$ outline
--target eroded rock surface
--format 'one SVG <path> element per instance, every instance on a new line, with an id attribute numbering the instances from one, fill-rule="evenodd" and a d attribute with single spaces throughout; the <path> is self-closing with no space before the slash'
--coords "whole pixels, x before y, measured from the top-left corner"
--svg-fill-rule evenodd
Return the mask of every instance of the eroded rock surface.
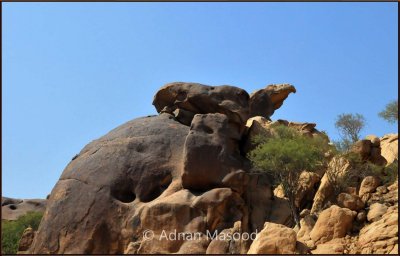
<path id="1" fill-rule="evenodd" d="M 46 208 L 47 203 L 47 199 L 17 199 L 5 197 L 2 197 L 2 219 L 7 220 L 15 220 L 29 212 L 44 212 Z"/>
<path id="2" fill-rule="evenodd" d="M 279 124 L 295 128 L 306 136 L 326 136 L 315 128 L 316 124 L 292 122 L 284 120 L 271 121 L 270 117 L 295 88 L 289 84 L 273 85 L 249 95 L 245 90 L 232 86 L 209 86 L 193 83 L 172 83 L 164 86 L 156 93 L 153 103 L 160 115 L 132 120 L 114 129 L 104 136 L 88 144 L 67 166 L 51 193 L 44 216 L 37 233 L 26 231 L 21 246 L 27 253 L 74 254 L 120 254 L 175 253 L 196 254 L 293 253 L 326 252 L 331 253 L 392 252 L 396 250 L 397 220 L 397 185 L 379 184 L 372 189 L 365 181 L 360 190 L 369 195 L 361 202 L 355 186 L 342 193 L 336 202 L 323 169 L 316 173 L 303 171 L 296 199 L 296 207 L 301 210 L 300 228 L 294 226 L 288 201 L 284 194 L 274 195 L 274 186 L 270 176 L 254 172 L 246 155 L 255 145 L 251 145 L 251 137 L 267 132 L 273 132 L 272 125 Z M 365 151 L 369 161 L 375 153 L 378 160 L 387 140 L 369 136 L 360 148 L 360 155 Z M 234 239 L 220 240 L 209 237 L 208 231 L 224 236 L 258 232 L 256 240 Z M 380 211 L 371 218 L 376 202 L 387 206 L 388 214 Z M 197 239 L 170 239 L 175 234 L 195 235 Z M 1 202 L 3 207 L 20 204 L 24 202 L 6 199 Z M 342 172 L 349 166 L 344 164 Z"/>

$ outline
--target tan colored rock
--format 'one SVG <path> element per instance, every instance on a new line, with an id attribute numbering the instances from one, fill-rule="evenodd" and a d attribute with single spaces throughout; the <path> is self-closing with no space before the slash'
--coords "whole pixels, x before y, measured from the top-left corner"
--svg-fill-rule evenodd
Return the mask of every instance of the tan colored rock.
<path id="1" fill-rule="evenodd" d="M 141 242 L 139 241 L 137 242 L 130 242 L 124 252 L 124 254 L 137 254 L 137 252 L 140 246 Z"/>
<path id="2" fill-rule="evenodd" d="M 251 245 L 249 251 L 246 253 L 251 254 L 294 254 L 296 250 L 296 235 L 295 231 L 285 226 L 278 224 L 266 222 L 264 228 L 261 232 L 257 234 L 256 238 Z"/>
<path id="3" fill-rule="evenodd" d="M 340 193 L 337 198 L 338 205 L 343 208 L 347 208 L 354 211 L 358 211 L 364 208 L 364 203 L 357 195 L 353 195 L 345 193 Z"/>
<path id="4" fill-rule="evenodd" d="M 367 219 L 367 213 L 363 210 L 361 211 L 357 214 L 356 219 L 359 223 L 362 223 L 366 221 Z"/>
<path id="5" fill-rule="evenodd" d="M 340 178 L 349 171 L 350 164 L 346 159 L 342 158 L 332 158 L 328 165 L 327 169 L 320 182 L 320 184 L 316 193 L 313 200 L 313 204 L 311 209 L 311 213 L 316 213 L 320 211 L 325 207 L 328 202 L 336 200 L 333 193 L 333 187 L 328 178 L 328 173 L 331 172 L 335 173 L 339 173 L 337 177 Z"/>
<path id="6" fill-rule="evenodd" d="M 247 120 L 246 127 L 246 143 L 244 147 L 244 151 L 248 152 L 256 146 L 252 144 L 252 140 L 258 135 L 269 135 L 274 133 L 273 126 L 277 125 L 281 125 L 293 128 L 303 135 L 308 136 L 320 136 L 326 139 L 327 143 L 329 142 L 328 137 L 323 133 L 319 131 L 315 128 L 316 124 L 314 123 L 290 122 L 286 120 L 279 119 L 273 122 L 266 118 L 262 116 L 254 116 Z"/>
<path id="7" fill-rule="evenodd" d="M 351 229 L 354 217 L 356 216 L 356 212 L 350 210 L 346 208 L 341 208 L 333 204 L 331 207 L 321 212 L 317 221 L 310 234 L 311 239 L 315 242 L 316 245 L 329 241 L 335 238 L 340 238 L 345 236 L 347 232 Z"/>
<path id="8" fill-rule="evenodd" d="M 365 194 L 374 192 L 376 188 L 380 185 L 380 181 L 377 177 L 373 176 L 366 176 L 361 183 L 359 191 L 359 196 L 361 197 Z"/>
<path id="9" fill-rule="evenodd" d="M 2 197 L 2 209 L 1 218 L 5 220 L 15 220 L 29 212 L 44 212 L 46 208 L 47 203 L 47 199 L 16 199 L 12 198 Z"/>
<path id="10" fill-rule="evenodd" d="M 248 249 L 247 245 L 247 241 L 243 241 L 240 239 L 242 235 L 241 222 L 239 221 L 235 223 L 234 227 L 230 228 L 231 229 L 226 229 L 221 232 L 212 240 L 207 249 L 206 254 L 235 254 L 246 253 Z"/>
<path id="11" fill-rule="evenodd" d="M 268 118 L 273 115 L 274 111 L 282 106 L 283 103 L 290 93 L 295 93 L 296 91 L 295 87 L 289 84 L 272 84 L 263 89 L 258 90 L 250 94 L 249 106 L 250 108 L 250 117 L 257 116 L 262 116 Z"/>
<path id="12" fill-rule="evenodd" d="M 391 164 L 392 163 L 397 159 L 398 159 L 398 134 L 387 134 L 380 139 L 381 143 L 381 154 L 387 161 L 387 165 Z"/>
<path id="13" fill-rule="evenodd" d="M 317 173 L 304 171 L 300 174 L 299 181 L 299 185 L 297 189 L 295 200 L 295 205 L 300 209 L 302 209 L 306 207 L 311 203 L 313 199 L 317 189 L 316 190 L 315 186 L 321 179 L 321 178 Z"/>
<path id="14" fill-rule="evenodd" d="M 359 237 L 357 244 L 360 249 L 360 253 L 364 254 L 368 253 L 381 254 L 391 253 L 397 248 L 398 244 L 398 205 L 389 208 L 382 218 L 366 226 L 360 230 Z"/>
<path id="15" fill-rule="evenodd" d="M 271 203 L 271 208 L 270 208 L 268 217 L 265 219 L 269 222 L 281 224 L 288 226 L 292 226 L 294 224 L 293 221 L 290 210 L 289 202 L 287 198 L 274 198 L 274 199 Z"/>
<path id="16" fill-rule="evenodd" d="M 375 203 L 371 205 L 367 215 L 367 219 L 369 222 L 373 222 L 379 220 L 386 212 L 388 208 L 388 207 L 383 204 L 377 203 Z"/>
<path id="17" fill-rule="evenodd" d="M 316 222 L 312 216 L 310 215 L 308 215 L 300 219 L 300 228 L 298 232 L 297 233 L 297 239 L 302 242 L 308 244 L 308 241 L 311 240 L 310 233 L 312 230 Z"/>
<path id="18" fill-rule="evenodd" d="M 28 250 L 33 241 L 35 235 L 35 231 L 30 227 L 29 227 L 24 230 L 24 231 L 19 242 L 18 251 L 24 251 Z"/>
<path id="19" fill-rule="evenodd" d="M 336 238 L 334 239 L 329 241 L 325 243 L 317 245 L 316 249 L 312 250 L 311 253 L 314 254 L 343 254 L 345 250 L 345 243 L 343 239 L 344 238 Z"/>
<path id="20" fill-rule="evenodd" d="M 281 198 L 285 198 L 285 195 L 282 185 L 278 185 L 274 190 L 273 192 L 275 197 Z"/>
<path id="21" fill-rule="evenodd" d="M 368 135 L 364 138 L 367 140 L 370 140 L 372 144 L 373 147 L 380 147 L 380 141 L 379 137 L 378 137 L 375 135 Z"/>
<path id="22" fill-rule="evenodd" d="M 362 159 L 366 159 L 365 160 L 369 158 L 371 153 L 372 143 L 370 140 L 360 140 L 358 141 L 352 145 L 351 151 L 355 153 L 357 153 L 361 155 Z"/>
<path id="23" fill-rule="evenodd" d="M 259 232 L 263 227 L 266 221 L 274 222 L 271 220 L 271 211 L 277 208 L 282 209 L 280 205 L 277 206 L 275 201 L 273 195 L 272 187 L 270 179 L 266 174 L 262 174 L 250 173 L 249 178 L 247 189 L 243 196 L 248 205 L 251 205 L 252 209 L 249 209 L 248 215 L 249 229 L 252 231 L 258 230 Z M 271 207 L 264 207 L 268 205 Z M 241 223 L 244 225 L 246 223 Z"/>
<path id="24" fill-rule="evenodd" d="M 271 84 L 273 85 L 269 85 L 263 90 L 267 91 L 270 97 L 273 104 L 275 110 L 281 107 L 283 103 L 283 101 L 287 98 L 290 93 L 296 93 L 296 90 L 294 86 L 289 84 Z"/>

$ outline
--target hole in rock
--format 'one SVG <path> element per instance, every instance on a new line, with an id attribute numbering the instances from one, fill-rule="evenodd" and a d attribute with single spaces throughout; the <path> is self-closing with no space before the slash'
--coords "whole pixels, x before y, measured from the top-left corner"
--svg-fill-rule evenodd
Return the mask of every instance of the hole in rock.
<path id="1" fill-rule="evenodd" d="M 124 203 L 128 203 L 133 202 L 136 198 L 136 196 L 134 192 L 133 193 L 134 188 L 129 179 L 125 179 L 127 180 L 122 180 L 115 183 L 111 188 L 110 192 L 112 197 Z"/>
<path id="2" fill-rule="evenodd" d="M 154 175 L 150 175 L 142 178 L 138 187 L 138 194 L 140 194 L 139 199 L 143 202 L 148 202 L 153 200 L 160 196 L 164 191 L 168 188 L 172 181 L 172 176 L 169 170 L 165 171 L 163 171 Z"/>
<path id="3" fill-rule="evenodd" d="M 16 210 L 18 208 L 14 205 L 9 205 L 9 209 L 14 210 Z"/>

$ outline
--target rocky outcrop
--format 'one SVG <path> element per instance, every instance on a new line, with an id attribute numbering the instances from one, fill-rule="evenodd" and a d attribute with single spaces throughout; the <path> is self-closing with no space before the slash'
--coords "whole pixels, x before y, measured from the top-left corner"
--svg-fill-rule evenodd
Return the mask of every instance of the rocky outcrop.
<path id="1" fill-rule="evenodd" d="M 380 143 L 379 139 L 375 136 L 374 136 L 369 135 L 366 139 L 357 141 L 352 147 L 351 150 L 354 152 L 359 154 L 363 160 L 367 160 L 374 164 L 381 166 L 383 166 L 387 164 L 387 162 L 385 158 L 381 155 L 381 150 Z"/>
<path id="2" fill-rule="evenodd" d="M 365 254 L 367 253 L 382 254 L 393 253 L 398 254 L 398 206 L 392 206 L 385 213 L 378 221 L 375 221 L 369 225 L 365 226 L 360 232 L 358 241 L 359 253 Z"/>
<path id="3" fill-rule="evenodd" d="M 240 131 L 234 126 L 230 124 L 228 119 L 225 115 L 217 113 L 218 114 L 199 114 L 195 115 L 190 128 L 189 133 L 185 140 L 183 165 L 182 184 L 184 188 L 198 190 L 207 190 L 211 188 L 224 186 L 222 182 L 226 175 L 245 168 L 244 164 L 246 161 L 240 154 L 238 141 L 240 140 Z"/>
<path id="4" fill-rule="evenodd" d="M 249 116 L 249 95 L 245 90 L 232 86 L 209 86 L 196 83 L 189 83 L 177 82 L 175 83 L 166 84 L 158 91 L 154 97 L 153 104 L 158 112 L 168 113 L 176 116 L 178 120 L 187 125 L 190 125 L 191 121 L 195 114 L 220 113 L 226 115 L 229 121 L 240 125 L 245 123 Z"/>
<path id="5" fill-rule="evenodd" d="M 231 86 L 207 86 L 191 83 L 172 83 L 165 86 L 155 95 L 153 103 L 160 115 L 139 118 L 122 125 L 84 147 L 81 151 L 68 165 L 50 195 L 47 209 L 29 252 L 36 253 L 205 253 L 211 241 L 206 235 L 206 231 L 228 232 L 238 220 L 241 224 L 240 233 L 262 228 L 265 221 L 288 223 L 290 217 L 287 200 L 273 200 L 270 179 L 264 175 L 249 173 L 250 163 L 241 153 L 241 145 L 243 128 L 249 116 L 249 96 L 244 90 Z M 171 232 L 175 231 L 202 233 L 197 241 L 174 241 L 159 239 L 162 231 Z M 250 243 L 243 241 L 236 251 L 247 252 Z M 151 241 L 144 239 L 143 234 L 146 230 L 152 230 L 154 237 Z M 280 104 L 275 90 L 270 90 L 275 107 Z M 214 242 L 209 250 L 214 251 L 221 247 Z M 229 249 L 231 253 L 237 249 Z"/>
<path id="6" fill-rule="evenodd" d="M 19 242 L 18 251 L 20 253 L 25 251 L 28 250 L 33 241 L 35 235 L 35 231 L 30 227 L 29 227 L 25 229 Z"/>
<path id="7" fill-rule="evenodd" d="M 273 133 L 274 131 L 273 127 L 277 125 L 281 125 L 293 128 L 302 134 L 306 136 L 311 136 L 309 137 L 318 136 L 325 138 L 329 143 L 328 137 L 323 133 L 319 131 L 315 128 L 317 124 L 313 123 L 292 122 L 285 120 L 279 119 L 273 122 L 266 118 L 262 116 L 254 116 L 247 120 L 246 126 L 245 143 L 243 151 L 248 152 L 256 146 L 253 142 L 254 138 L 259 135 L 267 135 Z"/>
<path id="8" fill-rule="evenodd" d="M 353 211 L 358 211 L 364 208 L 364 203 L 361 199 L 361 198 L 356 195 L 352 195 L 347 193 L 340 193 L 337 198 L 338 207 L 339 206 L 343 208 L 347 208 Z"/>
<path id="9" fill-rule="evenodd" d="M 369 222 L 373 222 L 378 220 L 386 213 L 388 208 L 386 205 L 378 203 L 373 203 L 369 208 L 368 214 L 367 215 L 367 219 Z"/>
<path id="10" fill-rule="evenodd" d="M 381 155 L 386 159 L 388 165 L 392 163 L 396 160 L 398 160 L 398 134 L 388 134 L 380 138 Z"/>
<path id="11" fill-rule="evenodd" d="M 329 208 L 321 212 L 315 225 L 309 235 L 316 245 L 322 243 L 324 243 L 333 239 L 338 238 L 344 237 L 350 230 L 352 226 L 353 220 L 357 213 L 346 208 L 341 208 L 335 205 L 334 205 Z"/>
<path id="12" fill-rule="evenodd" d="M 294 254 L 296 251 L 296 235 L 295 231 L 285 226 L 278 224 L 266 222 L 262 231 L 258 233 L 249 250 L 247 254 Z"/>
<path id="13" fill-rule="evenodd" d="M 337 202 L 341 207 L 332 204 L 329 184 L 323 170 L 317 173 L 304 171 L 301 175 L 296 201 L 297 208 L 304 209 L 300 215 L 300 227 L 294 226 L 288 201 L 282 192 L 280 198 L 272 193 L 275 188 L 269 174 L 254 173 L 246 155 L 253 146 L 250 141 L 258 134 L 273 132 L 273 125 L 279 124 L 295 128 L 306 136 L 327 136 L 316 129 L 314 123 L 298 123 L 281 120 L 271 122 L 269 118 L 295 88 L 290 85 L 273 85 L 249 95 L 242 89 L 231 86 L 208 86 L 192 83 L 172 83 L 165 86 L 155 95 L 153 103 L 160 115 L 140 118 L 127 122 L 87 145 L 71 160 L 53 189 L 47 203 L 47 207 L 37 233 L 33 235 L 27 231 L 20 247 L 27 253 L 71 254 L 156 254 L 179 253 L 189 254 L 298 253 L 320 252 L 332 248 L 341 253 L 367 249 L 367 242 L 374 243 L 374 251 L 380 251 L 383 247 L 378 243 L 384 239 L 392 252 L 397 242 L 392 237 L 393 229 L 387 230 L 392 236 L 388 239 L 380 237 L 368 239 L 360 235 L 359 248 L 356 238 L 351 237 L 351 232 L 362 231 L 369 235 L 367 227 L 385 229 L 392 219 L 384 214 L 368 219 L 374 209 L 373 203 L 383 203 L 390 210 L 397 205 L 397 185 L 369 188 L 365 184 L 361 185 L 368 195 L 363 202 L 358 199 L 355 186 L 339 196 Z M 255 239 L 244 239 L 242 234 L 259 233 Z M 23 202 L 6 200 L 2 208 Z M 377 138 L 370 138 L 371 147 L 378 147 Z M 210 237 L 210 233 L 218 236 L 227 238 Z M 237 239 L 232 236 L 238 234 L 241 238 Z"/>
<path id="14" fill-rule="evenodd" d="M 47 199 L 17 199 L 5 197 L 2 197 L 2 219 L 7 220 L 15 220 L 29 212 L 44 212 L 46 208 L 47 203 Z"/>
<path id="15" fill-rule="evenodd" d="M 362 180 L 359 191 L 359 196 L 362 197 L 365 195 L 365 194 L 374 192 L 376 188 L 380 185 L 380 181 L 377 177 L 373 176 L 367 176 Z"/>
<path id="16" fill-rule="evenodd" d="M 294 86 L 289 84 L 272 84 L 263 89 L 258 90 L 254 92 L 250 95 L 250 116 L 261 116 L 267 118 L 273 115 L 274 111 L 282 106 L 283 103 L 290 93 L 296 93 L 296 90 Z"/>

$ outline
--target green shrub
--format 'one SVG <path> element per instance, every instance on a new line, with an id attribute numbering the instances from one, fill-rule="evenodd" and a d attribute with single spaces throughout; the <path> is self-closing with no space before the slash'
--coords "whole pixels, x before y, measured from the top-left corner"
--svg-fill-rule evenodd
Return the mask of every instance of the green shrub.
<path id="1" fill-rule="evenodd" d="M 303 135 L 291 128 L 283 126 L 274 126 L 270 132 L 264 135 L 256 137 L 254 141 L 258 146 L 248 154 L 248 156 L 256 170 L 270 174 L 274 179 L 276 185 L 281 184 L 285 194 L 289 200 L 293 220 L 299 225 L 299 209 L 296 209 L 295 200 L 301 172 L 305 170 L 310 171 L 314 171 L 322 168 L 326 163 L 325 153 L 329 151 L 330 147 L 324 138 L 317 136 L 311 138 Z"/>
<path id="2" fill-rule="evenodd" d="M 26 228 L 30 227 L 34 230 L 37 230 L 43 215 L 43 213 L 39 212 L 29 212 L 21 217 L 14 221 L 2 220 L 2 239 L 1 243 L 2 249 L 1 248 L 2 254 L 16 254 L 18 249 L 18 245 L 23 232 Z"/>

